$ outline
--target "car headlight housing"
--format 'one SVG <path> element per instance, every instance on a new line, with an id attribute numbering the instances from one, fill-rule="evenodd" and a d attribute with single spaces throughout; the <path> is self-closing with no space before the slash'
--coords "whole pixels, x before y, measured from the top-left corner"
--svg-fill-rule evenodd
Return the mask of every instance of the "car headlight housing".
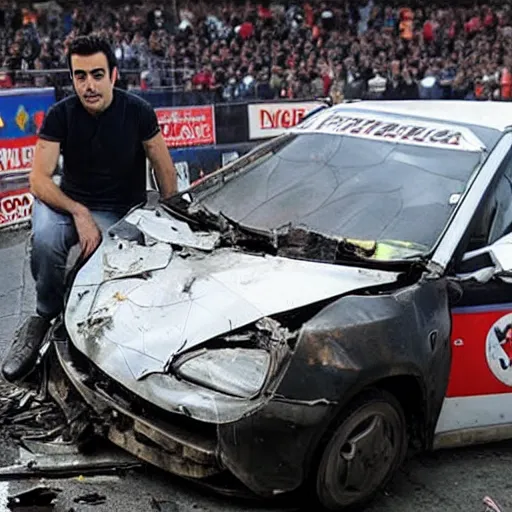
<path id="1" fill-rule="evenodd" d="M 181 377 L 202 386 L 233 396 L 243 398 L 250 398 L 258 394 L 265 382 L 269 370 L 271 358 L 268 352 L 260 349 L 226 348 L 206 350 L 188 355 L 186 359 L 178 362 L 174 367 L 175 372 Z"/>

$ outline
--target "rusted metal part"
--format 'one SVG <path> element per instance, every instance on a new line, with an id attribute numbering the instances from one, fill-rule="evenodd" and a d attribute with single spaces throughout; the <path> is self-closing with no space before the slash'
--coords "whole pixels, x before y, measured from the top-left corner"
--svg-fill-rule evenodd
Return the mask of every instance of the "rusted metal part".
<path id="1" fill-rule="evenodd" d="M 48 392 L 52 399 L 57 404 L 64 415 L 66 422 L 66 438 L 80 446 L 87 443 L 92 436 L 98 433 L 99 428 L 97 419 L 89 407 L 85 403 L 75 388 L 71 386 L 55 357 L 55 349 L 53 348 L 50 354 L 50 359 L 48 363 L 49 369 Z"/>
<path id="2" fill-rule="evenodd" d="M 184 476 L 196 479 L 205 478 L 222 472 L 218 467 L 208 465 L 198 464 L 189 459 L 181 458 L 178 453 L 169 452 L 160 445 L 154 445 L 149 438 L 143 439 L 132 430 L 121 431 L 113 425 L 109 428 L 108 437 L 113 443 L 129 452 L 138 458 L 162 469 L 180 476 Z"/>
<path id="3" fill-rule="evenodd" d="M 218 228 L 221 232 L 223 245 L 238 247 L 277 256 L 329 263 L 337 263 L 342 256 L 344 261 L 351 260 L 358 261 L 371 258 L 376 253 L 377 245 L 376 241 L 356 241 L 337 236 L 330 236 L 323 233 L 314 231 L 305 227 L 284 226 L 276 230 L 263 230 L 245 226 L 221 213 L 218 218 Z"/>
<path id="4" fill-rule="evenodd" d="M 149 425 L 138 420 L 134 420 L 133 427 L 134 434 L 139 434 L 147 439 L 151 442 L 161 446 L 163 449 L 179 458 L 192 461 L 200 465 L 213 466 L 217 466 L 216 453 L 216 446 L 214 441 L 211 442 L 209 449 L 202 449 L 197 445 L 193 448 L 184 443 L 170 438 L 163 431 L 153 424 Z M 184 432 L 181 439 L 185 439 L 185 434 Z M 212 474 L 219 472 L 215 471 Z"/>
<path id="5" fill-rule="evenodd" d="M 356 371 L 360 369 L 358 363 L 351 358 L 347 352 L 342 349 L 342 341 L 344 337 L 343 329 L 331 328 L 324 330 L 317 330 L 307 331 L 303 344 L 303 354 L 306 359 L 307 365 L 311 366 L 328 367 L 340 370 L 351 370 Z M 337 342 L 333 343 L 334 339 Z"/>
<path id="6" fill-rule="evenodd" d="M 278 249 L 277 253 L 279 256 L 334 263 L 338 261 L 341 253 L 345 260 L 352 258 L 356 260 L 363 258 L 369 258 L 375 253 L 376 243 L 369 247 L 360 246 L 349 242 L 343 238 L 339 237 L 330 236 L 307 229 L 298 227 L 288 229 L 284 234 L 278 236 Z"/>

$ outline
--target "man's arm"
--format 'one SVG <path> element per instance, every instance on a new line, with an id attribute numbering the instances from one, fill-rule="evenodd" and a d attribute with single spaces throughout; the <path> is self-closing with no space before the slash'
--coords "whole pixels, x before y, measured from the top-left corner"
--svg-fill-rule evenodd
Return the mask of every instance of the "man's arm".
<path id="1" fill-rule="evenodd" d="M 56 209 L 64 210 L 72 215 L 79 213 L 80 209 L 84 207 L 67 196 L 61 190 L 54 182 L 52 177 L 57 164 L 60 151 L 60 143 L 41 139 L 39 139 L 36 145 L 32 169 L 29 177 L 31 190 L 32 194 L 43 202 Z"/>
<path id="2" fill-rule="evenodd" d="M 101 234 L 89 210 L 83 205 L 69 198 L 54 182 L 52 178 L 60 152 L 60 143 L 43 139 L 39 139 L 36 145 L 32 168 L 29 178 L 31 191 L 34 196 L 51 207 L 65 211 L 73 216 L 84 258 L 92 253 L 101 241 Z"/>
<path id="3" fill-rule="evenodd" d="M 166 199 L 174 194 L 178 191 L 177 182 L 177 173 L 168 149 L 162 135 L 159 131 L 155 136 L 148 140 L 143 142 L 146 154 L 152 165 L 155 170 L 160 192 L 162 199 Z"/>

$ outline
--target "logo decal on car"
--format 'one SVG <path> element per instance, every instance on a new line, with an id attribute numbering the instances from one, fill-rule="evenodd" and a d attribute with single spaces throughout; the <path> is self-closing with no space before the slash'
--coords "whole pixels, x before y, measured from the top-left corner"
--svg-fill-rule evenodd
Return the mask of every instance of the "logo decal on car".
<path id="1" fill-rule="evenodd" d="M 488 333 L 486 343 L 486 356 L 489 367 L 496 378 L 506 385 L 512 387 L 512 314 L 507 314 L 495 322 Z"/>
<path id="2" fill-rule="evenodd" d="M 297 133 L 311 132 L 343 135 L 355 137 L 400 143 L 461 150 L 470 151 L 481 151 L 486 147 L 475 134 L 466 127 L 449 124 L 434 123 L 412 119 L 412 120 L 403 119 L 397 120 L 395 118 L 359 115 L 352 115 L 348 112 L 322 111 L 305 120 L 295 127 L 290 129 L 290 132 Z"/>

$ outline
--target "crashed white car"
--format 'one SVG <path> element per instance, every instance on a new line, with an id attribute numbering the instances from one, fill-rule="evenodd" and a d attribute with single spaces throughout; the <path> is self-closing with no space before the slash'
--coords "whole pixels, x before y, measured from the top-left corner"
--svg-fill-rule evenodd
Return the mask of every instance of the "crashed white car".
<path id="1" fill-rule="evenodd" d="M 134 209 L 113 228 L 89 261 L 77 273 L 68 296 L 64 319 L 67 337 L 54 340 L 62 378 L 82 396 L 113 442 L 142 459 L 171 472 L 217 486 L 235 486 L 265 498 L 309 487 L 325 509 L 336 510 L 366 502 L 391 478 L 409 449 L 427 450 L 512 438 L 512 130 L 512 104 L 420 101 L 346 104 L 318 111 L 297 126 L 164 203 Z"/>

